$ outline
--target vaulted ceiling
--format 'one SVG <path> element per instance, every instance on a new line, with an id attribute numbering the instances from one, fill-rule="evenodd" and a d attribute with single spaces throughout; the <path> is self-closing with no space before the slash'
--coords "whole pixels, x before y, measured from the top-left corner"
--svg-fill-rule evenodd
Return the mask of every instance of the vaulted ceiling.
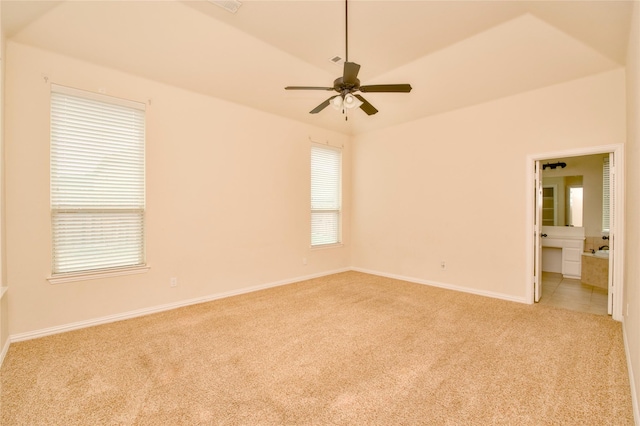
<path id="1" fill-rule="evenodd" d="M 633 1 L 444 1 L 354 0 L 349 1 L 349 60 L 362 66 L 359 77 L 363 84 L 410 83 L 413 87 L 411 94 L 368 93 L 364 96 L 381 112 L 370 117 L 360 110 L 349 112 L 349 120 L 330 108 L 313 115 L 308 112 L 332 94 L 327 91 L 284 91 L 286 85 L 332 86 L 334 79 L 342 74 L 342 68 L 329 60 L 335 56 L 345 57 L 345 2 L 330 0 L 245 0 L 235 15 L 205 0 L 182 1 L 126 0 L 43 1 L 4 0 L 0 3 L 3 29 L 8 39 L 38 47 L 337 131 L 355 134 L 591 75 L 624 66 L 632 5 Z"/>

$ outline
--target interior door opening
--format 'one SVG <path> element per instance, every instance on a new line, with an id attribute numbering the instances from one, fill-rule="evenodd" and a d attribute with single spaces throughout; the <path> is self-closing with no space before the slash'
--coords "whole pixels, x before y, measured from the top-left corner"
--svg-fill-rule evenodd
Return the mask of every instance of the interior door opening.
<path id="1" fill-rule="evenodd" d="M 618 260 L 622 245 L 619 237 L 620 219 L 620 197 L 615 196 L 622 184 L 616 162 L 620 162 L 621 146 L 608 149 L 567 152 L 529 158 L 533 171 L 531 179 L 533 183 L 531 221 L 534 235 L 530 244 L 533 282 L 531 301 L 579 311 L 613 316 L 615 320 L 621 318 L 621 283 L 619 279 Z"/>

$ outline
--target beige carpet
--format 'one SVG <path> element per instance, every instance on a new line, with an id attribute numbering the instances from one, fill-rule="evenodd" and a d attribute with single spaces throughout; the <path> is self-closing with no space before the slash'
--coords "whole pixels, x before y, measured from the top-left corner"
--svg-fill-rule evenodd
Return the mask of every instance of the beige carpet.
<path id="1" fill-rule="evenodd" d="M 633 425 L 631 401 L 620 323 L 605 317 L 542 306 L 529 306 L 449 291 L 355 272 L 349 272 L 108 325 L 12 344 L 1 370 L 1 425 L 446 425 L 552 425 Z"/>

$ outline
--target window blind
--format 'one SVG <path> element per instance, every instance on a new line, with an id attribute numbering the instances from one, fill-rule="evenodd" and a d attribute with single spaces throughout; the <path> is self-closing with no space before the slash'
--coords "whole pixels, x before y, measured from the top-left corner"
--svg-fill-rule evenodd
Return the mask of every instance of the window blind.
<path id="1" fill-rule="evenodd" d="M 340 243 L 341 201 L 341 150 L 336 148 L 319 146 L 312 146 L 311 151 L 311 245 L 314 246 Z"/>
<path id="2" fill-rule="evenodd" d="M 145 185 L 144 169 L 145 105 L 59 86 L 52 84 L 51 103 L 51 169 L 52 255 L 53 274 L 88 271 L 142 265 L 145 261 L 144 233 Z"/>
<path id="3" fill-rule="evenodd" d="M 611 202 L 610 167 L 610 161 L 609 157 L 605 157 L 603 163 L 603 190 L 602 213 L 602 228 L 603 232 L 610 232 L 610 208 Z"/>

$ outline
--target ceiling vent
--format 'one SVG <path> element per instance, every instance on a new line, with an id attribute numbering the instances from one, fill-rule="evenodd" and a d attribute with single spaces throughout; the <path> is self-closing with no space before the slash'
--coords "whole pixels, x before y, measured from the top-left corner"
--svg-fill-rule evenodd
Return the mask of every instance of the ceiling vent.
<path id="1" fill-rule="evenodd" d="M 337 65 L 341 65 L 344 63 L 344 59 L 339 56 L 335 56 L 331 58 L 330 57 L 329 61 Z"/>
<path id="2" fill-rule="evenodd" d="M 209 0 L 209 2 L 222 8 L 226 10 L 231 13 L 236 13 L 242 4 L 240 1 L 236 0 Z"/>

